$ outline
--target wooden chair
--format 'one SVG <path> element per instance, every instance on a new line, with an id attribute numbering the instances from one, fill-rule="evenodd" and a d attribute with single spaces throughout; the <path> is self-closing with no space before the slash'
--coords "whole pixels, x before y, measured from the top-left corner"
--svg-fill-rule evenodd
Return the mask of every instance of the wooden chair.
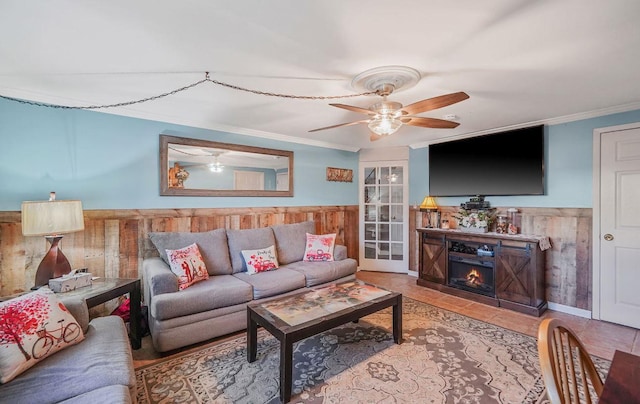
<path id="1" fill-rule="evenodd" d="M 542 373 L 548 396 L 552 404 L 587 403 L 595 403 L 602 392 L 603 383 L 588 352 L 577 336 L 560 319 L 547 318 L 542 321 L 538 330 L 538 350 Z M 594 392 L 596 397 L 591 398 Z"/>

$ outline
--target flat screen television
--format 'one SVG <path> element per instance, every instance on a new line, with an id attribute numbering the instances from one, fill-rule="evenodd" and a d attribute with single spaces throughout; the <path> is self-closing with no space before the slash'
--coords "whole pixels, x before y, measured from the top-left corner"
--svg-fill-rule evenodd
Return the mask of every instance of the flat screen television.
<path id="1" fill-rule="evenodd" d="M 544 195 L 544 125 L 535 126 L 429 145 L 429 196 L 473 196 Z"/>

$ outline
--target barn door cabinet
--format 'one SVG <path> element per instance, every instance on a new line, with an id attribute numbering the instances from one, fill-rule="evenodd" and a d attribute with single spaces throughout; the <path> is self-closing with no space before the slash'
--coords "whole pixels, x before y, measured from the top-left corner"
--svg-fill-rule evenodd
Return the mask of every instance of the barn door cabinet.
<path id="1" fill-rule="evenodd" d="M 419 268 L 418 284 L 427 287 L 482 303 L 497 306 L 532 315 L 539 316 L 547 309 L 545 294 L 544 267 L 546 242 L 541 244 L 544 237 L 521 235 L 510 235 L 494 233 L 474 233 L 457 230 L 423 228 L 417 229 L 420 241 Z M 462 257 L 479 260 L 493 265 L 494 289 L 489 295 L 461 289 L 449 281 L 451 261 Z M 480 257 L 475 250 L 482 248 L 487 245 L 493 252 L 493 256 Z M 467 251 L 456 251 L 461 244 Z"/>

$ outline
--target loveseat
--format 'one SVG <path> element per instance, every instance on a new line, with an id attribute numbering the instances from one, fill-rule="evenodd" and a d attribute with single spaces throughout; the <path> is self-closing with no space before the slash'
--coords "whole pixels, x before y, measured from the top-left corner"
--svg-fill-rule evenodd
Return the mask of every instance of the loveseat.
<path id="1" fill-rule="evenodd" d="M 334 245 L 333 261 L 306 261 L 307 234 L 315 234 L 315 224 L 312 220 L 300 223 L 276 225 L 262 228 L 236 230 L 223 228 L 205 232 L 153 232 L 148 235 L 161 256 L 144 258 L 142 275 L 144 300 L 149 309 L 149 326 L 154 348 L 159 352 L 165 352 L 227 334 L 245 329 L 247 324 L 246 307 L 248 303 L 311 288 L 354 279 L 357 268 L 357 260 L 347 257 L 346 246 Z M 171 271 L 166 251 L 184 247 L 194 242 L 198 246 L 209 277 L 180 291 L 177 276 Z M 242 251 L 264 248 L 275 245 L 279 267 L 274 270 L 249 274 Z"/>
<path id="2" fill-rule="evenodd" d="M 68 404 L 136 403 L 136 383 L 131 350 L 126 328 L 122 318 L 115 316 L 99 317 L 89 321 L 89 311 L 83 299 L 65 299 L 61 293 L 59 298 L 84 332 L 84 340 L 74 345 L 69 346 L 44 358 L 33 366 L 6 383 L 0 385 L 0 402 L 16 404 L 22 403 L 29 404 L 63 403 Z"/>

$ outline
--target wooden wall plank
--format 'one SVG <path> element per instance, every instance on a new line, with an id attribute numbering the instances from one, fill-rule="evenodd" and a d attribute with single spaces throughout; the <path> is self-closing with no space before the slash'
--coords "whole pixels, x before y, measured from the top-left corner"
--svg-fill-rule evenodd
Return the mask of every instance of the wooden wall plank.
<path id="1" fill-rule="evenodd" d="M 119 240 L 120 232 L 119 219 L 113 219 L 111 220 L 105 220 L 105 233 L 104 237 L 105 241 L 104 252 L 105 250 L 105 257 L 104 272 L 101 274 L 99 269 L 89 268 L 89 270 L 94 276 L 107 277 L 118 277 L 119 273 L 119 263 L 120 245 Z"/>
<path id="2" fill-rule="evenodd" d="M 0 225 L 0 269 L 0 292 L 4 295 L 8 295 L 16 293 L 33 286 L 35 278 L 35 269 L 27 272 L 25 269 L 26 259 L 25 249 L 23 247 L 23 240 L 21 224 L 17 223 L 4 223 Z M 38 260 L 35 265 L 36 269 L 40 260 Z M 42 240 L 44 237 L 36 237 Z M 29 239 L 34 239 L 34 237 L 29 237 Z"/>
<path id="3" fill-rule="evenodd" d="M 84 256 L 84 265 L 87 269 L 91 268 L 90 271 L 93 274 L 100 273 L 104 274 L 105 268 L 105 221 L 101 220 L 87 219 L 85 223 L 84 237 L 85 241 Z"/>

